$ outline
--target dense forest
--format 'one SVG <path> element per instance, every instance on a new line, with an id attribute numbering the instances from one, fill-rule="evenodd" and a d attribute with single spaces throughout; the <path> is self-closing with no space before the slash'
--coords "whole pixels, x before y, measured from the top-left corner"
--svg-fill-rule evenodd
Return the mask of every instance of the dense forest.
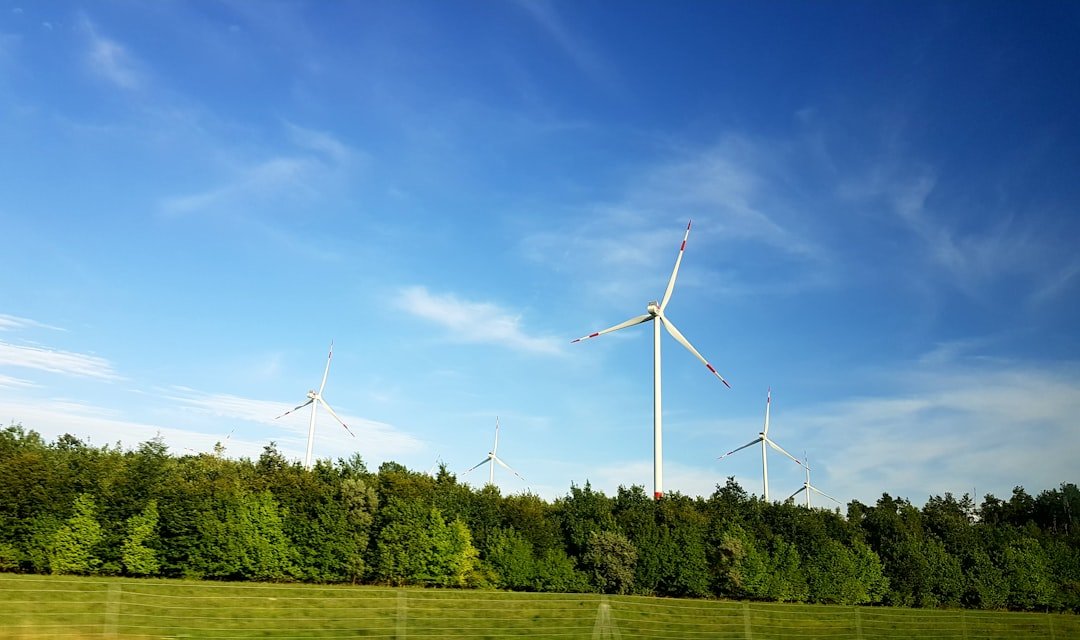
<path id="1" fill-rule="evenodd" d="M 627 593 L 662 596 L 739 598 L 789 602 L 1080 611 L 1080 490 L 1072 483 L 1031 496 L 1019 486 L 1006 501 L 988 494 L 978 506 L 969 496 L 931 496 L 922 508 L 885 493 L 873 506 L 851 501 L 845 514 L 788 503 L 772 504 L 748 493 L 730 478 L 710 496 L 694 498 L 674 493 L 654 502 L 641 487 L 620 488 L 613 497 L 580 485 L 550 503 L 531 493 L 503 496 L 494 485 L 478 489 L 462 484 L 443 466 L 434 477 L 388 462 L 372 473 L 358 456 L 333 463 L 321 460 L 310 472 L 285 458 L 271 442 L 257 460 L 224 458 L 220 444 L 214 453 L 174 457 L 159 438 L 125 451 L 120 445 L 93 447 L 68 434 L 51 443 L 15 424 L 0 431 L 0 571 L 93 575 L 155 576 L 209 579 L 493 588 L 534 591 Z"/>

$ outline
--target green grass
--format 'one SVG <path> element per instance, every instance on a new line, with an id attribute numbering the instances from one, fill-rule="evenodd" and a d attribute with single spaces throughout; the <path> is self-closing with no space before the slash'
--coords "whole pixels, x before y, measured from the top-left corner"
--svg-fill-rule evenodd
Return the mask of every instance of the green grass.
<path id="1" fill-rule="evenodd" d="M 764 640 L 783 638 L 945 640 L 1080 638 L 1080 616 L 1064 615 L 750 603 L 576 594 L 531 594 L 484 591 L 434 590 L 339 586 L 289 585 L 35 576 L 0 574 L 0 638 L 345 638 L 591 638 L 595 637 L 676 639 L 721 638 Z"/>

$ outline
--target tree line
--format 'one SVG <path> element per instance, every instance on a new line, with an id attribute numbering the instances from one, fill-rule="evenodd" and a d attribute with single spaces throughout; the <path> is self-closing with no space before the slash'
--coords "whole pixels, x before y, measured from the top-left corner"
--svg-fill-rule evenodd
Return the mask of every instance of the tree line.
<path id="1" fill-rule="evenodd" d="M 744 490 L 731 478 L 707 497 L 689 497 L 675 492 L 656 502 L 640 487 L 620 488 L 615 496 L 573 484 L 565 496 L 549 502 L 531 493 L 505 495 L 492 485 L 477 489 L 459 482 L 444 466 L 431 476 L 389 461 L 372 473 L 358 455 L 334 462 L 322 460 L 310 471 L 286 459 L 271 442 L 257 459 L 225 459 L 220 444 L 213 453 L 173 456 L 159 437 L 126 450 L 119 445 L 94 447 L 68 434 L 48 443 L 36 432 L 14 424 L 0 431 L 0 570 L 9 572 L 398 585 L 750 599 L 789 602 L 1029 610 L 1080 611 L 1080 490 L 1071 482 L 1032 496 L 1018 486 L 1006 501 L 988 494 L 978 506 L 970 496 L 933 496 L 921 507 L 884 493 L 873 506 L 851 501 L 845 513 L 784 503 L 768 503 Z"/>

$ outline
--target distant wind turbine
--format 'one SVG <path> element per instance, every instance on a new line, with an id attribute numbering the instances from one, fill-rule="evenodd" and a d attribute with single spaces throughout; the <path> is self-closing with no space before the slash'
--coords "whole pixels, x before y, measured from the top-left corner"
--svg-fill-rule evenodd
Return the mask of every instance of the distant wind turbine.
<path id="1" fill-rule="evenodd" d="M 816 492 L 823 496 L 832 500 L 838 504 L 842 504 L 839 500 L 822 491 L 810 483 L 810 468 L 806 454 L 804 453 L 804 459 L 802 465 L 805 471 L 805 480 L 802 488 L 793 493 L 788 499 L 792 499 L 801 492 L 805 492 L 805 505 L 808 509 L 811 508 L 811 491 Z"/>
<path id="2" fill-rule="evenodd" d="M 674 267 L 661 302 L 651 301 L 647 306 L 648 313 L 635 317 L 616 325 L 571 341 L 574 343 L 589 339 L 621 329 L 654 320 L 653 330 L 654 382 L 654 499 L 663 498 L 662 437 L 661 356 L 661 324 L 669 334 L 701 361 L 724 385 L 730 389 L 730 385 L 715 369 L 689 342 L 664 313 L 671 298 L 677 275 L 685 249 L 691 226 L 689 222 L 676 259 Z"/>
<path id="3" fill-rule="evenodd" d="M 312 451 L 317 407 L 321 404 L 330 415 L 340 423 L 351 436 L 356 436 L 323 398 L 322 393 L 326 384 L 333 351 L 333 342 L 331 342 L 328 358 L 323 378 L 318 391 L 310 390 L 307 395 L 308 400 L 302 404 L 274 418 L 279 419 L 309 405 L 312 405 L 304 466 L 309 471 L 312 467 Z"/>
<path id="4" fill-rule="evenodd" d="M 771 402 L 771 387 L 767 394 L 767 398 L 764 427 L 763 431 L 759 433 L 758 437 L 746 444 L 728 452 L 717 459 L 721 460 L 739 451 L 761 442 L 761 450 L 763 474 L 763 494 L 766 503 L 769 499 L 768 471 L 767 460 L 767 447 L 771 447 L 782 453 L 798 464 L 802 465 L 802 462 L 793 456 L 768 437 L 769 425 L 769 413 Z"/>
<path id="5" fill-rule="evenodd" d="M 489 464 L 489 479 L 488 484 L 494 484 L 493 478 L 494 476 L 494 465 L 497 463 L 513 473 L 522 480 L 526 480 L 519 473 L 497 456 L 497 452 L 499 431 L 499 420 L 497 416 L 496 421 L 495 437 L 494 444 L 492 449 L 483 460 L 465 472 L 466 474 L 485 464 Z"/>

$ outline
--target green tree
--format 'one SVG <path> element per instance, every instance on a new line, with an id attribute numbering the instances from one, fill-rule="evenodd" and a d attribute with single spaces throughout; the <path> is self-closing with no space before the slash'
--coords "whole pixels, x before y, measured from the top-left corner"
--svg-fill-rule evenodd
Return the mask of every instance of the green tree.
<path id="1" fill-rule="evenodd" d="M 75 512 L 53 536 L 48 551 L 49 568 L 53 574 L 93 574 L 100 564 L 96 548 L 102 537 L 101 527 L 96 518 L 97 507 L 93 498 L 88 494 L 80 494 L 75 500 L 73 508 Z"/>
<path id="2" fill-rule="evenodd" d="M 591 535 L 596 532 L 614 530 L 616 526 L 612 512 L 613 508 L 612 501 L 601 492 L 591 490 L 591 484 L 587 481 L 583 489 L 572 484 L 569 495 L 556 501 L 554 510 L 564 536 L 565 546 L 570 556 L 582 558 Z"/>
<path id="3" fill-rule="evenodd" d="M 548 551 L 536 560 L 536 590 L 541 591 L 564 593 L 583 593 L 593 591 L 587 574 L 578 568 L 574 560 L 562 548 L 556 548 Z"/>
<path id="4" fill-rule="evenodd" d="M 157 537 L 157 526 L 159 517 L 156 500 L 151 500 L 140 514 L 135 515 L 128 519 L 127 524 L 128 534 L 123 543 L 121 555 L 125 571 L 128 575 L 143 576 L 156 575 L 160 569 L 160 564 L 157 557 L 157 552 L 153 545 Z"/>
<path id="5" fill-rule="evenodd" d="M 486 563 L 494 571 L 495 586 L 515 590 L 535 590 L 537 581 L 537 569 L 532 546 L 523 536 L 513 529 L 503 529 L 491 535 Z"/>
<path id="6" fill-rule="evenodd" d="M 295 570 L 293 562 L 294 552 L 284 532 L 281 515 L 274 497 L 267 491 L 256 493 L 243 492 L 221 496 L 212 503 L 212 507 L 201 514 L 196 524 L 200 537 L 200 543 L 190 560 L 190 570 L 195 574 L 210 578 L 227 579 L 282 580 L 292 576 Z"/>
<path id="7" fill-rule="evenodd" d="M 1018 536 L 1005 547 L 1003 557 L 1003 567 L 1008 587 L 1008 603 L 1011 608 L 1026 610 L 1047 609 L 1053 605 L 1054 590 L 1050 580 L 1051 573 L 1047 555 L 1036 539 L 1026 536 Z"/>
<path id="8" fill-rule="evenodd" d="M 887 582 L 883 575 L 880 560 L 864 543 L 856 542 L 854 548 L 849 548 L 837 541 L 829 538 L 806 563 L 810 600 L 821 603 L 849 605 L 879 603 L 887 590 Z"/>
<path id="9" fill-rule="evenodd" d="M 637 558 L 637 552 L 632 542 L 623 535 L 615 531 L 595 531 L 590 534 L 583 557 L 583 563 L 597 588 L 603 593 L 624 594 L 629 592 L 633 587 L 635 565 Z"/>
<path id="10" fill-rule="evenodd" d="M 375 579 L 394 585 L 411 584 L 430 584 L 444 586 L 465 586 L 476 566 L 478 551 L 472 546 L 468 528 L 459 520 L 447 523 L 438 509 L 416 501 L 406 501 L 391 496 L 379 513 L 382 525 L 377 536 L 374 569 Z"/>

